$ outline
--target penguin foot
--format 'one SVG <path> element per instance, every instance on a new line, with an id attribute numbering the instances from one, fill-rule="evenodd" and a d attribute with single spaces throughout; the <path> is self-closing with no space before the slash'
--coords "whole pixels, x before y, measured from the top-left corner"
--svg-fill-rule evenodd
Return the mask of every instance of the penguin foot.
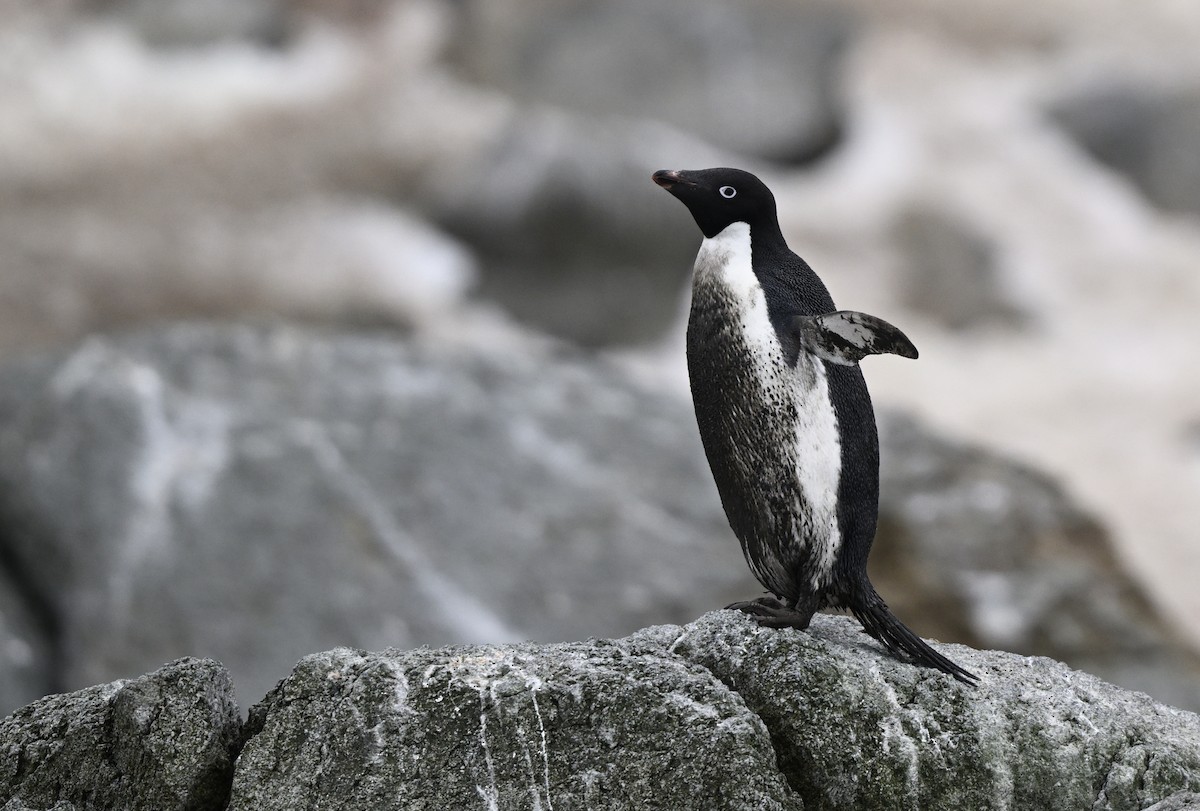
<path id="1" fill-rule="evenodd" d="M 750 601 L 739 601 L 726 606 L 726 610 L 737 610 L 748 614 L 762 627 L 780 628 L 790 627 L 805 631 L 809 626 L 813 612 L 804 612 L 788 606 L 773 597 L 763 597 Z"/>

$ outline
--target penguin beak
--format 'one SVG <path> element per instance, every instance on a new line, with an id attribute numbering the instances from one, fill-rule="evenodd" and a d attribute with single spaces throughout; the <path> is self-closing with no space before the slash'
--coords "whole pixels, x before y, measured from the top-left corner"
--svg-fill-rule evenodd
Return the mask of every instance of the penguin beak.
<path id="1" fill-rule="evenodd" d="M 683 178 L 681 170 L 658 170 L 652 174 L 652 180 L 661 187 L 669 191 L 676 185 L 696 185 Z"/>

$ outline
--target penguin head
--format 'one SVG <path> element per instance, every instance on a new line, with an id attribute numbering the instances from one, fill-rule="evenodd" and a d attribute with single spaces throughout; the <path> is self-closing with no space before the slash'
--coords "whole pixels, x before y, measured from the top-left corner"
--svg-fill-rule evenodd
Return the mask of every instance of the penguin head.
<path id="1" fill-rule="evenodd" d="M 701 170 L 660 170 L 653 173 L 652 180 L 686 205 L 706 238 L 714 237 L 732 223 L 745 222 L 753 229 L 762 224 L 777 228 L 777 216 L 774 196 L 764 183 L 747 171 L 729 168 L 713 168 Z"/>

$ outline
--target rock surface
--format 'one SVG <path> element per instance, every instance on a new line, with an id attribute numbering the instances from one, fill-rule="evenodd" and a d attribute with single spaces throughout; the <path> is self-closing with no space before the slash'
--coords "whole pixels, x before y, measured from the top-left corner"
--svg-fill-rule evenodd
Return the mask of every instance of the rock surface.
<path id="1" fill-rule="evenodd" d="M 706 615 L 670 638 L 673 652 L 706 667 L 744 699 L 771 731 L 781 770 L 808 807 L 869 809 L 904 808 L 1058 808 L 1141 809 L 1178 791 L 1200 786 L 1200 717 L 1157 704 L 1143 694 L 1126 692 L 1054 661 L 948 646 L 947 655 L 982 678 L 978 689 L 964 688 L 943 675 L 903 664 L 879 652 L 849 618 L 818 616 L 810 633 L 775 633 L 723 612 Z"/>
<path id="2" fill-rule="evenodd" d="M 176 661 L 140 678 L 92 687 L 75 693 L 50 696 L 29 705 L 0 722 L 0 801 L 5 809 L 120 809 L 154 811 L 219 811 L 225 804 L 242 729 L 229 674 L 215 661 L 190 659 Z"/>
<path id="3" fill-rule="evenodd" d="M 248 695 L 262 695 L 304 652 L 344 644 L 368 647 L 620 635 L 656 619 L 684 620 L 756 588 L 728 534 L 684 403 L 629 385 L 617 369 L 532 340 L 481 354 L 362 336 L 327 337 L 302 330 L 193 326 L 89 341 L 73 352 L 12 367 L 0 385 L 0 538 L 19 576 L 54 612 L 62 683 L 71 688 L 148 668 L 177 655 L 201 654 L 225 660 Z"/>
<path id="4" fill-rule="evenodd" d="M 1144 588 L 1127 575 L 1108 534 L 1045 474 L 967 443 L 949 441 L 903 415 L 885 412 L 880 418 L 881 458 L 880 529 L 869 567 L 873 581 L 900 617 L 929 635 L 983 647 L 1054 657 L 1120 684 L 1135 687 L 1177 707 L 1200 708 L 1200 659 L 1154 606 Z"/>
<path id="5" fill-rule="evenodd" d="M 480 647 L 371 654 L 343 649 L 308 657 L 251 713 L 249 741 L 241 754 L 229 808 L 233 811 L 326 807 L 551 808 L 623 809 L 648 807 L 790 809 L 801 808 L 777 768 L 768 731 L 737 695 L 706 671 L 660 649 L 639 649 L 620 640 L 541 646 Z"/>
<path id="6" fill-rule="evenodd" d="M 582 808 L 835 809 L 1088 808 L 1106 811 L 1186 809 L 1200 789 L 1200 719 L 1049 660 L 950 645 L 943 651 L 982 678 L 975 689 L 889 656 L 846 617 L 818 615 L 808 632 L 763 629 L 738 612 L 716 611 L 687 625 L 647 627 L 625 638 L 574 643 L 467 646 L 373 653 L 343 648 L 307 656 L 252 711 L 244 728 L 238 721 L 227 674 L 213 661 L 182 660 L 136 680 L 45 698 L 0 723 L 0 801 L 4 809 L 183 808 L 270 811 L 328 808 Z"/>
<path id="7" fill-rule="evenodd" d="M 822 154 L 838 141 L 842 127 L 838 83 L 840 60 L 851 38 L 852 20 L 833 3 L 752 0 L 735 5 L 691 0 L 622 0 L 600 4 L 579 0 L 477 0 L 464 4 L 463 23 L 451 53 L 473 81 L 497 87 L 521 101 L 548 103 L 592 114 L 616 114 L 637 119 L 658 118 L 735 153 L 783 163 L 802 163 Z"/>
<path id="8" fill-rule="evenodd" d="M 53 690 L 57 683 L 50 642 L 53 632 L 50 612 L 39 612 L 38 594 L 19 588 L 19 581 L 12 578 L 7 567 L 0 565 L 0 713 L 5 713 Z M 4 554 L 0 550 L 0 561 Z"/>
<path id="9" fill-rule="evenodd" d="M 7 0 L 1 20 L 0 181 L 0 355 L 38 344 L 67 345 L 89 332 L 181 317 L 281 314 L 310 321 L 467 329 L 470 268 L 479 269 L 478 294 L 530 323 L 591 346 L 640 344 L 670 327 L 698 236 L 685 211 L 646 180 L 660 166 L 733 163 L 760 171 L 777 191 L 788 237 L 830 284 L 838 301 L 892 317 L 921 347 L 921 364 L 871 375 L 875 401 L 903 404 L 948 430 L 1023 456 L 1060 476 L 1111 526 L 1128 562 L 1182 623 L 1200 616 L 1200 594 L 1182 574 L 1200 569 L 1193 453 L 1179 453 L 1179 434 L 1194 420 L 1199 378 L 1184 374 L 1198 340 L 1200 230 L 1194 216 L 1197 4 L 1146 0 L 1134 16 L 1114 4 L 1079 14 L 1078 1 L 953 3 L 942 0 L 755 1 L 732 8 L 711 3 L 391 0 Z M 966 283 L 928 319 L 899 302 L 902 261 L 891 225 L 917 199 L 968 225 L 964 264 L 995 248 L 980 277 L 953 270 L 934 290 L 941 299 L 952 279 Z M 1086 97 L 1098 86 L 1099 138 L 1127 143 L 1130 182 L 1084 153 L 1046 112 L 1054 100 Z M 990 277 L 1000 291 L 1012 290 L 1038 330 L 946 329 L 965 307 L 998 302 L 977 288 Z M 802 170 L 776 162 L 833 123 L 839 146 Z M 731 119 L 748 138 L 784 138 L 786 150 L 712 146 Z M 486 57 L 494 82 L 466 64 Z M 751 128 L 745 114 L 779 102 Z M 1161 188 L 1152 205 L 1134 183 Z M 770 92 L 738 93 L 758 81 Z"/>
<path id="10" fill-rule="evenodd" d="M 618 636 L 655 621 L 685 622 L 706 610 L 759 593 L 721 512 L 686 400 L 633 383 L 616 365 L 519 333 L 500 332 L 487 348 L 277 327 L 191 325 L 91 340 L 71 352 L 51 354 L 0 369 L 0 545 L 10 578 L 24 585 L 17 604 L 34 618 L 32 650 L 44 650 L 44 670 L 0 647 L 0 666 L 10 672 L 11 708 L 42 694 L 143 672 L 179 655 L 209 655 L 226 663 L 247 697 L 260 696 L 305 652 L 342 645 L 366 648 Z M 902 619 L 919 632 L 985 646 L 1067 657 L 1185 708 L 1199 706 L 1195 662 L 1114 560 L 1105 533 L 1046 478 L 989 453 L 933 437 L 917 423 L 884 416 L 882 525 L 872 556 L 873 579 Z M 50 671 L 40 690 L 31 677 Z"/>

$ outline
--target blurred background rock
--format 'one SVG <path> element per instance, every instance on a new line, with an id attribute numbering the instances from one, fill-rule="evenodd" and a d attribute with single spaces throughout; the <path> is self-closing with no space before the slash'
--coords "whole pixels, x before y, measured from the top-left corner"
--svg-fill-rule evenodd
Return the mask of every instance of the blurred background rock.
<path id="1" fill-rule="evenodd" d="M 1057 657 L 1180 706 L 1200 708 L 1200 593 L 1192 586 L 1200 566 L 1200 382 L 1194 358 L 1200 336 L 1200 8 L 1184 3 L 885 2 L 481 0 L 0 0 L 0 712 L 50 691 L 139 674 L 181 654 L 218 657 L 233 670 L 243 704 L 254 701 L 303 654 L 340 644 L 373 647 L 625 634 L 644 624 L 687 621 L 709 607 L 756 591 L 718 507 L 691 423 L 681 342 L 688 275 L 698 237 L 685 212 L 648 181 L 654 168 L 731 164 L 757 170 L 776 190 L 788 239 L 821 273 L 839 303 L 898 322 L 922 350 L 920 362 L 869 360 L 865 371 L 883 413 L 884 503 L 872 574 L 901 617 L 928 636 Z"/>

